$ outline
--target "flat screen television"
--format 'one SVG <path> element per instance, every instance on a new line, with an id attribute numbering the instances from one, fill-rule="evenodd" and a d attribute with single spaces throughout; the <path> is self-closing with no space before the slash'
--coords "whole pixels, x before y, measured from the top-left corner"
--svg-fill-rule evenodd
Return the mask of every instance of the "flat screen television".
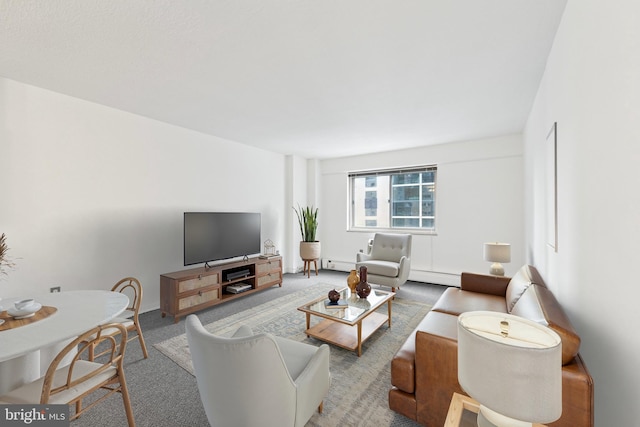
<path id="1" fill-rule="evenodd" d="M 244 256 L 247 257 L 261 252 L 261 213 L 235 212 L 184 212 L 184 266 Z"/>

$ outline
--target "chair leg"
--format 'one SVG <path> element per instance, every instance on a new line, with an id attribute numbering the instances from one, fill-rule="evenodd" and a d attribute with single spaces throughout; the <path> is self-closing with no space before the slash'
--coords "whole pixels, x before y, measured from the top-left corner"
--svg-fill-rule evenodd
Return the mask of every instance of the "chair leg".
<path id="1" fill-rule="evenodd" d="M 76 417 L 79 417 L 79 415 L 82 411 L 82 400 L 78 400 L 76 403 L 76 407 L 75 411 L 76 413 Z"/>
<path id="2" fill-rule="evenodd" d="M 120 390 L 124 405 L 129 427 L 135 427 L 135 422 L 131 406 L 128 390 L 124 376 L 125 375 L 121 371 L 119 380 L 121 386 Z"/>
<path id="3" fill-rule="evenodd" d="M 318 407 L 318 413 L 322 413 L 323 411 L 323 401 L 321 401 L 319 406 Z"/>
<path id="4" fill-rule="evenodd" d="M 145 359 L 148 358 L 148 354 L 145 341 L 143 337 L 142 332 L 140 326 L 136 323 L 135 325 L 138 336 L 138 339 L 140 343 L 142 349 L 143 355 Z"/>

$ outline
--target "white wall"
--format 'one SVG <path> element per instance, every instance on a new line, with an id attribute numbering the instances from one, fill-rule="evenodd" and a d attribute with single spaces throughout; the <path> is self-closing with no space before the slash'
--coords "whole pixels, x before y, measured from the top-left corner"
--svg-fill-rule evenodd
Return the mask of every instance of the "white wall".
<path id="1" fill-rule="evenodd" d="M 299 255 L 299 243 L 301 239 L 299 224 L 293 208 L 298 209 L 298 206 L 305 206 L 309 204 L 307 195 L 308 189 L 308 185 L 307 174 L 308 176 L 307 160 L 298 156 L 288 155 L 286 158 L 286 172 L 287 170 L 286 187 L 287 191 L 286 200 L 287 248 L 291 248 L 285 254 L 283 258 L 283 270 L 287 273 L 294 273 L 302 270 L 303 266 L 303 262 Z"/>
<path id="2" fill-rule="evenodd" d="M 144 310 L 159 308 L 159 274 L 182 269 L 182 213 L 188 210 L 253 211 L 262 213 L 262 240 L 271 239 L 281 250 L 285 243 L 285 198 L 285 161 L 284 156 L 213 137 L 16 82 L 0 78 L 0 231 L 6 234 L 17 268 L 0 282 L 0 296 L 30 295 L 37 292 L 48 292 L 50 286 L 59 285 L 63 290 L 84 289 L 109 289 L 119 278 L 129 275 L 139 277 L 145 289 Z"/>
<path id="3" fill-rule="evenodd" d="M 610 3 L 592 0 L 569 0 L 550 55 L 544 77 L 524 133 L 526 168 L 526 221 L 527 259 L 539 267 L 543 276 L 568 312 L 582 339 L 581 352 L 595 382 L 595 417 L 597 426 L 636 426 L 640 419 L 639 368 L 640 341 L 636 328 L 640 323 L 640 288 L 635 271 L 639 259 L 640 223 L 639 169 L 640 149 L 640 3 L 632 1 Z M 543 150 L 546 133 L 553 121 L 558 121 L 558 186 L 559 240 L 557 254 L 544 245 L 545 223 L 536 219 L 545 216 L 544 155 Z"/>
<path id="4" fill-rule="evenodd" d="M 322 201 L 319 216 L 322 226 L 319 230 L 323 246 L 323 262 L 332 261 L 338 269 L 353 268 L 357 251 L 364 248 L 374 232 L 347 231 L 348 217 L 348 171 L 390 168 L 404 166 L 438 164 L 436 212 L 437 235 L 416 234 L 413 239 L 411 280 L 459 285 L 459 274 L 464 271 L 488 272 L 490 265 L 482 260 L 483 243 L 491 240 L 512 243 L 512 262 L 505 265 L 506 274 L 513 274 L 524 261 L 522 138 L 518 135 L 455 143 L 355 157 L 327 160 L 321 162 Z"/>

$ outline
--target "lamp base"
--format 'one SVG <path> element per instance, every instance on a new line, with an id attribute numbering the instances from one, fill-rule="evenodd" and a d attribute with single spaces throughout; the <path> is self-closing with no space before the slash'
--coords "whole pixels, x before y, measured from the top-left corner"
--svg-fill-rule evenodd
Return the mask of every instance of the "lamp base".
<path id="1" fill-rule="evenodd" d="M 477 427 L 532 427 L 532 422 L 526 422 L 507 417 L 496 412 L 480 404 L 480 407 L 477 418 Z"/>
<path id="2" fill-rule="evenodd" d="M 504 276 L 505 271 L 501 263 L 496 262 L 491 265 L 490 274 L 500 276 Z"/>

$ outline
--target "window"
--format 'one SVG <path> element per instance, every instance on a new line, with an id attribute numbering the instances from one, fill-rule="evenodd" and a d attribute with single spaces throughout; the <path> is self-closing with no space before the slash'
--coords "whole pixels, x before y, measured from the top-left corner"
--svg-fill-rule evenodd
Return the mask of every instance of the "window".
<path id="1" fill-rule="evenodd" d="M 377 217 L 377 191 L 365 191 L 365 216 L 370 217 Z"/>
<path id="2" fill-rule="evenodd" d="M 435 198 L 437 167 L 433 166 L 419 168 L 360 172 L 349 174 L 351 195 L 350 228 L 380 228 L 393 229 L 397 228 L 435 231 Z"/>

